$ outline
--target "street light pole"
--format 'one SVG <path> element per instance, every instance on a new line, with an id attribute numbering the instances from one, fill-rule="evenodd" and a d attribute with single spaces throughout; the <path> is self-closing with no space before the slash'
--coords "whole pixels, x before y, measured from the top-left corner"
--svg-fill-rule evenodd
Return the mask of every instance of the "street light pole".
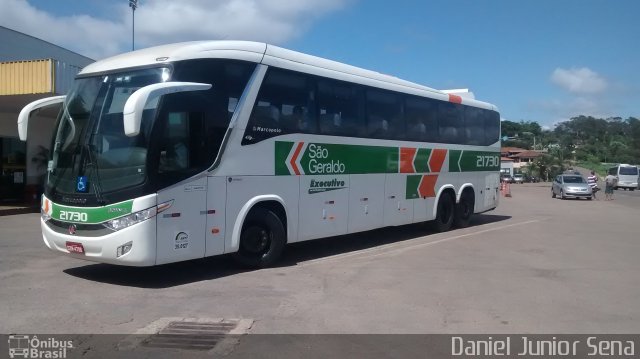
<path id="1" fill-rule="evenodd" d="M 129 0 L 129 5 L 132 9 L 132 51 L 135 50 L 135 11 L 137 8 L 138 4 L 138 0 Z"/>

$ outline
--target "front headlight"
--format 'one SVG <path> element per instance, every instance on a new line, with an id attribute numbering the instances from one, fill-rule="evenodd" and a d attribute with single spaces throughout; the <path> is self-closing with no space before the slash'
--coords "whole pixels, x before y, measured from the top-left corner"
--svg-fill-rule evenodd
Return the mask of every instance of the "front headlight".
<path id="1" fill-rule="evenodd" d="M 113 230 L 116 231 L 126 228 L 130 226 L 144 221 L 153 217 L 157 214 L 157 209 L 154 205 L 154 207 L 150 208 L 140 211 L 118 218 L 105 222 L 104 225 Z"/>
<path id="2" fill-rule="evenodd" d="M 104 221 L 104 225 L 114 231 L 120 230 L 149 219 L 155 216 L 159 213 L 171 207 L 173 200 L 166 202 L 159 205 L 143 210 L 121 217 L 105 222 Z"/>
<path id="3" fill-rule="evenodd" d="M 43 194 L 41 204 L 40 210 L 41 208 L 41 217 L 44 222 L 46 222 L 51 219 L 51 214 L 50 216 L 52 204 Z"/>

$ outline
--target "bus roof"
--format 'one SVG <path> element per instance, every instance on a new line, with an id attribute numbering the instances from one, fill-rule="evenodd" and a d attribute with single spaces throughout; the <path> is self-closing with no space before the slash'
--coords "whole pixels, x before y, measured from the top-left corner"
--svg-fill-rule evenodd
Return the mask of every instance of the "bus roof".
<path id="1" fill-rule="evenodd" d="M 132 68 L 191 59 L 208 58 L 225 58 L 241 60 L 290 69 L 312 74 L 393 90 L 462 103 L 498 111 L 495 106 L 458 93 L 459 90 L 447 91 L 441 91 L 392 76 L 330 60 L 286 49 L 265 43 L 245 41 L 193 41 L 157 46 L 126 53 L 107 58 L 88 65 L 78 75 L 83 76 L 102 73 L 125 68 Z"/>

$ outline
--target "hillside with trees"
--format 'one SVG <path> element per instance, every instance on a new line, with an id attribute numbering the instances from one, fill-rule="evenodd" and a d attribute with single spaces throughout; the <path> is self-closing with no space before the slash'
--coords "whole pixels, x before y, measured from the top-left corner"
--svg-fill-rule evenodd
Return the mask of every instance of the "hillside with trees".
<path id="1" fill-rule="evenodd" d="M 569 167 L 577 165 L 602 172 L 607 164 L 626 163 L 640 165 L 640 120 L 633 117 L 625 119 L 618 117 L 604 119 L 587 116 L 579 116 L 557 124 L 553 130 L 545 130 L 535 121 L 524 121 L 518 122 L 502 121 L 502 136 L 508 136 L 508 140 L 502 142 L 502 146 L 511 146 L 545 151 L 544 155 L 538 158 L 529 168 L 531 174 L 547 179 Z"/>

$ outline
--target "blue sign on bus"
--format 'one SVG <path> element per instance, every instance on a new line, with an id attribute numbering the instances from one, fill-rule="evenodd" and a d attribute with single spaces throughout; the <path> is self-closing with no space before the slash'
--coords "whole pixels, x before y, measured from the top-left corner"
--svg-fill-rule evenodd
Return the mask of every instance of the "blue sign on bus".
<path id="1" fill-rule="evenodd" d="M 76 191 L 84 193 L 87 192 L 87 177 L 85 176 L 78 176 L 77 179 Z"/>

